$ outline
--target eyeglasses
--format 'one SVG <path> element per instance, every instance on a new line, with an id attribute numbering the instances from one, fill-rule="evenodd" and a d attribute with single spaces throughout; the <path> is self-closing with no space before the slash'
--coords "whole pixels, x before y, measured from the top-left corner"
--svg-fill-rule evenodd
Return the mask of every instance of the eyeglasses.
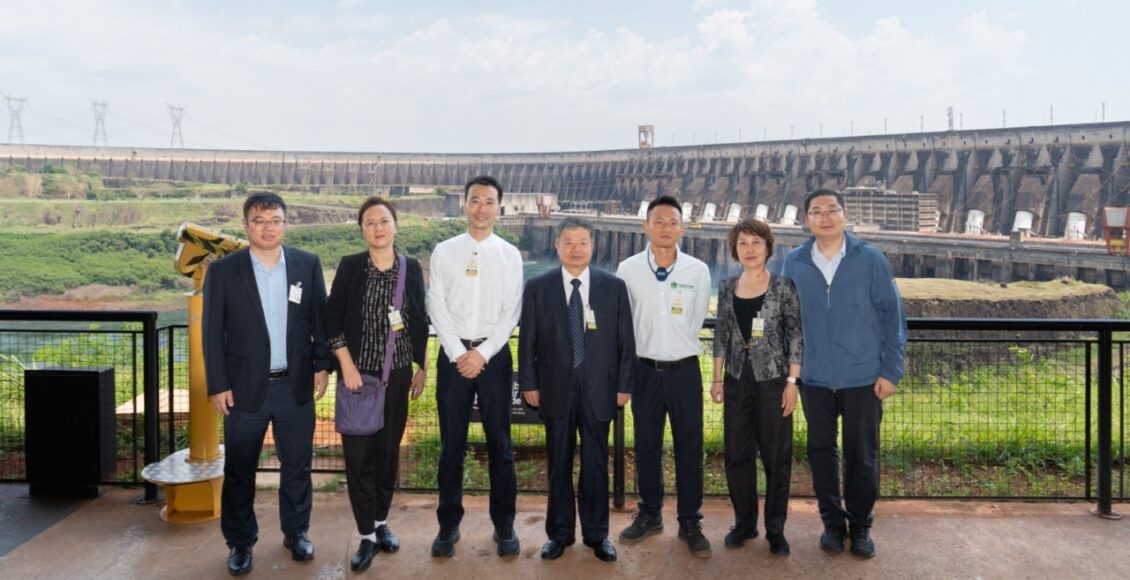
<path id="1" fill-rule="evenodd" d="M 832 208 L 834 209 L 822 210 L 811 210 L 806 213 L 811 218 L 817 219 L 825 217 L 834 217 L 843 213 L 843 208 Z"/>
<path id="2" fill-rule="evenodd" d="M 255 218 L 247 221 L 254 227 L 261 229 L 270 226 L 275 228 L 279 228 L 286 223 L 286 219 L 276 218 L 268 220 L 261 218 Z"/>

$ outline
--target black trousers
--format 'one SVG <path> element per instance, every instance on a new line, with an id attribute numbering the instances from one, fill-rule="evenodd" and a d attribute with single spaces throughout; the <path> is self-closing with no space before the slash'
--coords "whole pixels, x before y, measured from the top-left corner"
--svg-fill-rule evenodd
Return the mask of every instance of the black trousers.
<path id="1" fill-rule="evenodd" d="M 735 527 L 756 531 L 758 516 L 758 496 L 756 458 L 760 454 L 766 477 L 765 512 L 765 529 L 768 534 L 782 534 L 787 517 L 792 459 L 792 443 L 793 427 L 792 416 L 782 417 L 782 397 L 785 386 L 785 376 L 758 382 L 747 359 L 739 380 L 726 375 L 724 382 L 724 431 L 725 465 L 729 494 L 735 514 Z"/>
<path id="2" fill-rule="evenodd" d="M 583 538 L 597 541 L 607 539 L 609 526 L 608 485 L 608 439 L 610 422 L 597 420 L 590 403 L 584 395 L 582 373 L 578 370 L 573 373 L 570 407 L 565 417 L 558 419 L 543 419 L 546 429 L 549 494 L 547 503 L 546 532 L 548 538 L 562 541 L 574 539 L 578 507 Z M 573 460 L 578 431 L 581 439 L 579 490 L 574 504 Z"/>
<path id="3" fill-rule="evenodd" d="M 267 427 L 271 423 L 277 454 L 280 462 L 279 511 L 281 531 L 286 535 L 308 531 L 312 504 L 311 466 L 315 412 L 313 400 L 301 406 L 295 403 L 290 381 L 285 378 L 269 381 L 267 397 L 260 409 L 253 413 L 242 412 L 232 409 L 224 419 L 224 479 L 221 498 L 221 529 L 228 546 L 251 546 L 257 542 L 258 526 L 253 507 L 256 473 Z"/>
<path id="4" fill-rule="evenodd" d="M 407 420 L 410 386 L 412 375 L 411 365 L 390 372 L 384 407 L 384 427 L 376 433 L 366 436 L 341 436 L 346 470 L 348 495 L 358 531 L 362 535 L 374 533 L 374 522 L 387 520 L 398 477 L 400 446 Z"/>
<path id="5" fill-rule="evenodd" d="M 663 441 L 665 418 L 669 417 L 674 443 L 677 503 L 677 514 L 680 522 L 702 520 L 700 510 L 703 498 L 703 388 L 700 369 L 697 364 L 666 371 L 660 371 L 637 360 L 636 365 L 636 389 L 631 401 L 634 425 L 637 486 L 640 496 L 639 511 L 658 516 L 662 510 L 664 490 L 663 469 Z"/>
<path id="6" fill-rule="evenodd" d="M 480 415 L 488 446 L 490 487 L 489 499 L 491 519 L 495 526 L 512 526 L 515 518 L 517 486 L 510 432 L 510 409 L 513 398 L 513 374 L 511 353 L 508 346 L 503 348 L 489 361 L 485 370 L 473 380 L 462 377 L 442 349 L 438 357 L 436 394 L 441 434 L 441 452 L 437 479 L 439 490 L 438 521 L 441 527 L 458 526 L 464 514 L 462 503 L 464 464 L 468 429 L 474 395 L 478 394 Z"/>
<path id="7" fill-rule="evenodd" d="M 879 484 L 879 432 L 882 415 L 882 401 L 875 396 L 872 385 L 837 390 L 806 386 L 800 389 L 808 430 L 807 449 L 821 518 L 825 526 L 842 526 L 845 521 L 869 528 L 873 519 L 873 508 L 878 496 Z M 843 460 L 844 482 L 841 502 L 839 453 L 837 447 L 837 420 L 840 416 L 843 422 Z"/>

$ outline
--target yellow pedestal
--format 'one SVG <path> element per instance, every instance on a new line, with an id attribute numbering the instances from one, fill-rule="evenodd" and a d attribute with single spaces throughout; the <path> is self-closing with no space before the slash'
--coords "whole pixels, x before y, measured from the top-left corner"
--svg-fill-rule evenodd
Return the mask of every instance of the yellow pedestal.
<path id="1" fill-rule="evenodd" d="M 166 505 L 160 512 L 162 519 L 171 523 L 183 524 L 204 522 L 216 519 L 220 516 L 220 499 L 223 480 L 223 475 L 210 480 L 192 483 L 164 485 Z"/>

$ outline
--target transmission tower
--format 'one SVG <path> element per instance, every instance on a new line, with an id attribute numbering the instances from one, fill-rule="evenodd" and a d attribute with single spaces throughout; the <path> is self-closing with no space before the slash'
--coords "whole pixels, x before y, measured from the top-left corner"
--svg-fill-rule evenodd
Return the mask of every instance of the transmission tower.
<path id="1" fill-rule="evenodd" d="M 13 144 L 17 142 L 16 137 L 19 144 L 24 144 L 24 137 L 21 118 L 23 109 L 26 104 L 27 97 L 12 97 L 5 95 L 5 99 L 10 119 L 8 135 L 8 143 Z"/>
<path id="2" fill-rule="evenodd" d="M 95 121 L 93 144 L 96 148 L 100 144 L 103 146 L 108 146 L 108 141 L 105 126 L 105 120 L 106 110 L 108 103 L 104 101 L 92 101 L 91 104 Z"/>
<path id="3" fill-rule="evenodd" d="M 172 131 L 170 143 L 170 148 L 184 148 L 182 129 L 182 120 L 184 113 L 185 107 L 167 104 L 172 122 Z"/>

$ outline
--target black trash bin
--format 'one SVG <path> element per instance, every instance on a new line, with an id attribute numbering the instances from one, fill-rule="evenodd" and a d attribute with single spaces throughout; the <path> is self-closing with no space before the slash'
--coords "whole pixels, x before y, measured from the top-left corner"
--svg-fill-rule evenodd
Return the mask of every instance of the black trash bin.
<path id="1" fill-rule="evenodd" d="M 112 368 L 91 369 L 51 368 L 25 371 L 25 455 L 27 478 L 31 495 L 95 497 L 98 493 L 98 484 L 113 477 L 116 468 L 114 372 Z"/>

